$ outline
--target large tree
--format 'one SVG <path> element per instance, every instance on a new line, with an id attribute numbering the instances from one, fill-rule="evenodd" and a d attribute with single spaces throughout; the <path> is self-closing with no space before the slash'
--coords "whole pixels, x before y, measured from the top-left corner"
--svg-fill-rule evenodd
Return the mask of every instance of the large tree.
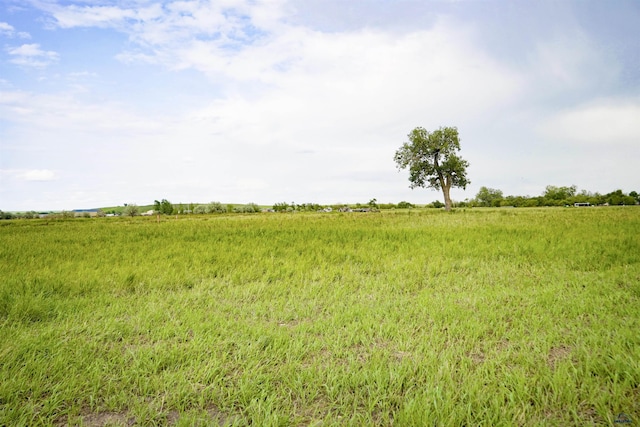
<path id="1" fill-rule="evenodd" d="M 469 163 L 457 155 L 460 145 L 457 127 L 442 127 L 435 131 L 430 132 L 420 126 L 411 131 L 408 136 L 409 141 L 404 143 L 395 153 L 394 159 L 399 169 L 408 168 L 410 173 L 409 179 L 411 188 L 421 187 L 441 189 L 444 196 L 446 210 L 450 210 L 452 206 L 450 195 L 451 187 L 459 187 L 464 189 L 471 182 L 467 179 L 466 172 Z"/>

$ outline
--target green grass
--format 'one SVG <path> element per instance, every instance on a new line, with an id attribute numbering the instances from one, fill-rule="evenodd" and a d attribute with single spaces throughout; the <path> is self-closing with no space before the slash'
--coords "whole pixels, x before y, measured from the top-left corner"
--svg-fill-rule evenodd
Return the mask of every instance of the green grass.
<path id="1" fill-rule="evenodd" d="M 433 210 L 358 214 L 274 214 L 164 218 L 126 218 L 2 221 L 0 227 L 0 425 L 307 425 L 484 425 L 612 425 L 620 412 L 640 421 L 640 208 L 467 210 L 448 213 Z"/>

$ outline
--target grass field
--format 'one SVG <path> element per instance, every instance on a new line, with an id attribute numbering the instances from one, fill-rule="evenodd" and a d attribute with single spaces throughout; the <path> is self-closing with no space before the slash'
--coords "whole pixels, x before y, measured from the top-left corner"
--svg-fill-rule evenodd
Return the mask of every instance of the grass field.
<path id="1" fill-rule="evenodd" d="M 640 424 L 640 207 L 572 209 L 474 209 L 449 213 L 433 210 L 373 213 L 271 214 L 163 218 L 121 218 L 2 221 L 0 230 L 0 425 L 211 425 L 302 426 L 356 425 L 441 426 L 566 426 Z"/>

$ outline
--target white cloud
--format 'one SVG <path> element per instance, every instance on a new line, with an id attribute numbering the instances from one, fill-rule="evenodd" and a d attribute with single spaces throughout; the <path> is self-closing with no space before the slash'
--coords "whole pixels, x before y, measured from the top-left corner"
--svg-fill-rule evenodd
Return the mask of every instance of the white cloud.
<path id="1" fill-rule="evenodd" d="M 104 28 L 109 27 L 113 27 L 121 25 L 124 21 L 137 18 L 139 14 L 134 9 L 125 9 L 114 6 L 83 6 L 70 5 L 66 6 L 51 6 L 52 11 L 56 21 L 56 25 L 62 28 L 83 27 L 92 27 L 92 26 Z"/>
<path id="2" fill-rule="evenodd" d="M 19 174 L 17 177 L 27 181 L 51 181 L 56 179 L 56 174 L 54 171 L 43 169 L 38 169 L 36 170 L 31 170 L 25 171 Z"/>
<path id="3" fill-rule="evenodd" d="M 16 37 L 26 39 L 30 38 L 30 34 L 29 33 L 20 31 L 21 32 L 16 32 L 15 28 L 11 25 L 5 22 L 0 22 L 0 36 L 3 36 L 12 38 Z"/>
<path id="4" fill-rule="evenodd" d="M 62 132 L 77 132 L 101 134 L 107 136 L 111 134 L 115 136 L 121 133 L 152 133 L 162 128 L 167 128 L 173 121 L 167 117 L 160 121 L 153 117 L 145 117 L 135 113 L 132 109 L 117 103 L 99 102 L 94 103 L 81 101 L 73 93 L 49 94 L 39 94 L 21 91 L 0 91 L 0 115 L 6 119 L 22 125 L 28 125 L 28 128 L 41 130 L 49 133 L 55 130 Z"/>
<path id="5" fill-rule="evenodd" d="M 41 68 L 45 67 L 58 60 L 59 58 L 59 53 L 52 51 L 45 51 L 41 49 L 39 44 L 24 44 L 18 47 L 8 48 L 7 51 L 13 58 L 9 61 L 17 65 L 30 67 Z"/>
<path id="6" fill-rule="evenodd" d="M 582 147 L 606 146 L 610 149 L 614 147 L 621 149 L 640 146 L 640 103 L 636 101 L 615 99 L 609 100 L 600 100 L 584 105 L 580 105 L 565 111 L 560 112 L 541 126 L 541 131 L 546 138 L 561 141 L 565 141 L 577 144 Z"/>
<path id="7" fill-rule="evenodd" d="M 12 36 L 13 35 L 15 30 L 14 27 L 9 24 L 5 22 L 0 22 L 0 35 L 8 36 Z"/>
<path id="8" fill-rule="evenodd" d="M 34 181 L 39 182 L 52 181 L 58 179 L 57 174 L 55 171 L 47 169 L 7 169 L 3 170 L 0 170 L 0 175 L 7 176 L 20 181 Z"/>
<path id="9" fill-rule="evenodd" d="M 598 97 L 601 92 L 605 91 L 618 81 L 621 71 L 619 63 L 613 55 L 601 46 L 581 28 L 574 25 L 568 25 L 563 33 L 546 35 L 537 42 L 534 49 L 529 53 L 526 72 L 530 78 L 531 88 L 537 92 L 531 92 L 531 101 L 535 101 L 571 104 L 583 102 L 587 99 Z"/>

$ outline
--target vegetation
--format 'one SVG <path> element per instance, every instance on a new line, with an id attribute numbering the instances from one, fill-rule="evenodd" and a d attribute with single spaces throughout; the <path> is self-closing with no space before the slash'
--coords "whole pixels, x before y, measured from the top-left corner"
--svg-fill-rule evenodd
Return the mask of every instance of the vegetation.
<path id="1" fill-rule="evenodd" d="M 261 208 L 256 204 L 255 203 L 251 203 L 246 205 L 235 206 L 232 211 L 236 213 L 256 213 L 261 212 Z"/>
<path id="2" fill-rule="evenodd" d="M 175 209 L 174 208 L 173 204 L 166 199 L 162 199 L 161 201 L 155 200 L 154 203 L 154 208 L 155 212 L 162 214 L 169 215 L 173 214 Z"/>
<path id="3" fill-rule="evenodd" d="M 446 206 L 437 200 L 430 204 L 418 206 L 405 201 L 397 203 L 380 203 L 374 198 L 367 203 L 323 205 L 315 203 L 306 203 L 300 204 L 283 202 L 274 204 L 271 209 L 264 209 L 254 203 L 244 205 L 222 204 L 218 202 L 203 204 L 174 205 L 165 199 L 160 202 L 156 200 L 154 205 L 142 206 L 127 204 L 123 207 L 108 207 L 90 210 L 51 212 L 4 212 L 0 210 L 0 219 L 33 219 L 42 217 L 67 219 L 77 217 L 136 216 L 152 210 L 157 213 L 182 215 L 195 214 L 254 213 L 263 211 L 280 212 L 322 212 L 346 210 L 366 211 L 396 209 L 410 209 L 421 207 L 441 209 Z M 604 195 L 583 190 L 578 192 L 576 186 L 560 187 L 549 185 L 541 196 L 504 196 L 501 190 L 482 186 L 474 199 L 462 201 L 452 201 L 452 207 L 464 208 L 469 207 L 534 207 L 557 206 L 572 206 L 577 203 L 595 206 L 604 206 L 635 205 L 640 204 L 640 195 L 634 190 L 627 194 L 619 189 Z"/>
<path id="4" fill-rule="evenodd" d="M 125 205 L 122 211 L 122 215 L 127 216 L 132 216 L 130 217 L 136 216 L 140 214 L 140 210 L 138 206 L 135 204 L 125 204 Z"/>
<path id="5" fill-rule="evenodd" d="M 408 168 L 410 173 L 409 178 L 411 188 L 426 187 L 442 190 L 447 211 L 451 210 L 453 205 L 450 196 L 451 187 L 459 187 L 464 189 L 470 182 L 466 175 L 466 170 L 469 164 L 456 154 L 460 149 L 458 130 L 454 127 L 446 127 L 430 132 L 421 127 L 416 127 L 408 136 L 410 142 L 405 142 L 395 154 L 394 159 L 399 169 L 404 169 Z"/>
<path id="6" fill-rule="evenodd" d="M 0 232 L 0 425 L 327 425 L 613 425 L 619 413 L 640 414 L 640 271 L 639 208 L 609 208 L 595 209 L 466 209 L 447 213 L 430 209 L 386 211 L 373 215 L 342 214 L 210 215 L 153 218 L 129 217 L 63 221 L 45 219 L 2 221 Z"/>
<path id="7" fill-rule="evenodd" d="M 194 214 L 208 214 L 215 213 L 219 214 L 227 212 L 226 208 L 219 202 L 212 202 L 206 205 L 198 205 L 194 210 Z"/>
<path id="8" fill-rule="evenodd" d="M 500 203 L 503 199 L 503 194 L 501 190 L 493 189 L 482 186 L 480 189 L 476 197 L 476 201 L 479 206 L 488 207 L 499 207 Z"/>
<path id="9" fill-rule="evenodd" d="M 501 190 L 482 187 L 474 199 L 465 206 L 489 206 L 498 207 L 503 206 L 526 207 L 551 206 L 571 206 L 577 203 L 582 204 L 587 204 L 595 206 L 604 205 L 616 206 L 623 205 L 635 205 L 640 203 L 640 198 L 637 192 L 633 191 L 628 194 L 623 193 L 621 189 L 603 195 L 598 193 L 593 193 L 585 190 L 578 192 L 576 186 L 558 186 L 548 185 L 542 196 L 535 197 L 521 196 L 508 196 L 504 197 Z"/>

